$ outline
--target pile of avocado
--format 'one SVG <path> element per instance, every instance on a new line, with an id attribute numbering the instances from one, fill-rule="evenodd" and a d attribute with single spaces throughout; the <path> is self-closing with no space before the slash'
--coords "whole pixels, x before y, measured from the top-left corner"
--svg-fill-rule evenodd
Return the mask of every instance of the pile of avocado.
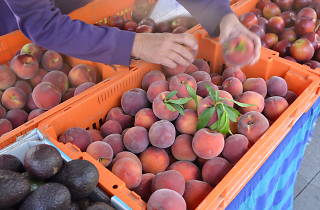
<path id="1" fill-rule="evenodd" d="M 99 173 L 94 165 L 88 161 L 79 159 L 68 162 L 64 162 L 59 152 L 52 146 L 44 144 L 40 144 L 32 147 L 26 153 L 23 163 L 16 157 L 8 154 L 0 155 L 0 209 L 7 210 L 98 210 L 110 210 L 115 208 L 110 206 L 109 199 L 105 194 L 101 195 L 99 188 L 97 186 L 99 177 Z"/>

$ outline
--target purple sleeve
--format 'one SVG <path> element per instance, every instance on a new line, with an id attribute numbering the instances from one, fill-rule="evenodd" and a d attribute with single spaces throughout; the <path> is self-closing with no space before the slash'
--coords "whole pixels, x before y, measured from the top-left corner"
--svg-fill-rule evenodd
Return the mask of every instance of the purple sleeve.
<path id="1" fill-rule="evenodd" d="M 135 33 L 124 31 L 109 27 L 99 27 L 87 24 L 77 20 L 71 20 L 68 16 L 61 14 L 60 10 L 56 8 L 53 3 L 48 0 L 5 0 L 5 1 L 15 16 L 20 30 L 30 39 L 35 43 L 45 48 L 53 50 L 71 56 L 79 58 L 107 64 L 112 64 L 129 65 L 132 47 L 135 35 Z"/>
<path id="2" fill-rule="evenodd" d="M 218 36 L 220 32 L 220 23 L 223 17 L 228 14 L 233 12 L 231 11 L 229 0 L 177 0 L 180 4 L 184 6 L 192 15 L 208 32 L 211 36 Z"/>

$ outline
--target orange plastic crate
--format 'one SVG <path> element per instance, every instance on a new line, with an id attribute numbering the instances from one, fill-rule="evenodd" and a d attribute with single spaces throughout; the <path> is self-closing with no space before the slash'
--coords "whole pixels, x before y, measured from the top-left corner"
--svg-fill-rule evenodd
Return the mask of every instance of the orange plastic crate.
<path id="1" fill-rule="evenodd" d="M 272 125 L 260 139 L 233 168 L 202 202 L 196 209 L 224 209 L 234 198 L 241 190 L 266 160 L 283 139 L 301 115 L 311 107 L 318 97 L 319 81 L 319 77 L 307 71 L 302 71 L 298 66 L 283 62 L 278 57 L 274 57 L 267 55 L 262 55 L 257 64 L 245 67 L 243 70 L 248 77 L 260 77 L 267 79 L 273 76 L 281 76 L 287 81 L 289 89 L 297 93 L 299 96 L 296 100 Z M 102 124 L 109 110 L 114 107 L 119 106 L 121 97 L 124 92 L 130 89 L 140 87 L 143 76 L 148 72 L 155 69 L 160 69 L 160 65 L 148 64 L 139 61 L 136 67 L 130 70 L 130 73 L 121 78 L 110 81 L 103 86 L 99 91 L 68 106 L 60 112 L 42 122 L 38 127 L 46 137 L 64 152 L 72 158 L 83 158 L 88 159 L 94 163 L 99 170 L 100 175 L 99 186 L 109 194 L 117 196 L 133 209 L 145 209 L 145 204 L 136 193 L 132 192 L 126 188 L 124 183 L 99 163 L 91 158 L 86 152 L 82 153 L 74 146 L 68 143 L 66 145 L 57 141 L 58 136 L 68 129 L 73 127 L 92 128 L 99 128 Z M 223 65 L 221 50 L 221 46 L 214 41 L 207 38 L 200 32 L 195 32 L 195 35 L 199 41 L 200 50 L 198 57 L 203 58 L 210 62 L 211 72 L 221 72 Z"/>
<path id="2" fill-rule="evenodd" d="M 239 16 L 243 14 L 247 13 L 251 11 L 255 8 L 256 8 L 256 4 L 260 1 L 258 0 L 240 0 L 235 4 L 233 5 L 233 9 L 235 13 Z M 289 61 L 289 63 L 291 63 L 294 65 L 298 65 L 299 67 L 308 71 L 310 71 L 318 75 L 320 75 L 320 68 L 314 69 L 313 69 L 306 65 L 300 64 L 295 62 Z M 262 47 L 262 52 L 268 52 L 280 57 L 281 60 L 283 60 L 284 63 L 285 61 L 286 63 L 287 59 L 281 58 L 278 52 L 267 48 Z"/>

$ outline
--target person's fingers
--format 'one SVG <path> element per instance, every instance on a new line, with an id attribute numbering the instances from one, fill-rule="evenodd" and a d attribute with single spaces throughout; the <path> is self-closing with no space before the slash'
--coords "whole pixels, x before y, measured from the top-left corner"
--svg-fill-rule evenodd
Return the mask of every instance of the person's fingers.
<path id="1" fill-rule="evenodd" d="M 194 60 L 194 56 L 190 50 L 183 46 L 179 44 L 175 44 L 172 49 L 172 50 L 180 55 L 184 58 L 190 63 L 192 63 Z"/>
<path id="2" fill-rule="evenodd" d="M 174 62 L 179 65 L 186 66 L 188 66 L 192 63 L 190 62 L 185 59 L 179 54 L 174 51 L 172 51 L 168 53 L 168 58 Z"/>
<path id="3" fill-rule="evenodd" d="M 165 60 L 164 58 L 160 64 L 169 68 L 176 68 L 177 66 L 177 64 L 175 62 L 168 58 L 165 58 Z"/>
<path id="4" fill-rule="evenodd" d="M 259 59 L 260 58 L 261 46 L 261 41 L 259 37 L 254 34 L 250 34 L 250 38 L 253 40 L 254 46 L 254 54 L 253 59 L 250 63 L 251 65 L 256 63 Z"/>
<path id="5" fill-rule="evenodd" d="M 182 44 L 194 50 L 198 50 L 198 43 L 194 36 L 190 34 L 182 33 L 184 34 L 172 34 L 172 38 L 174 42 L 178 42 L 176 43 Z"/>

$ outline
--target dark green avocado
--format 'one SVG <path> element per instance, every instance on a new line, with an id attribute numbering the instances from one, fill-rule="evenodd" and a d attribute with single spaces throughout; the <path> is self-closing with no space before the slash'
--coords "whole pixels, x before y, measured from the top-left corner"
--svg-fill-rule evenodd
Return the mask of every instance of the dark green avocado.
<path id="1" fill-rule="evenodd" d="M 114 208 L 107 204 L 103 202 L 98 202 L 94 203 L 87 208 L 87 210 L 115 210 Z"/>
<path id="2" fill-rule="evenodd" d="M 7 170 L 9 170 L 17 172 L 23 172 L 24 170 L 24 168 L 22 162 L 16 157 L 12 155 L 8 154 L 3 154 L 1 155 L 0 156 L 0 169 Z"/>

